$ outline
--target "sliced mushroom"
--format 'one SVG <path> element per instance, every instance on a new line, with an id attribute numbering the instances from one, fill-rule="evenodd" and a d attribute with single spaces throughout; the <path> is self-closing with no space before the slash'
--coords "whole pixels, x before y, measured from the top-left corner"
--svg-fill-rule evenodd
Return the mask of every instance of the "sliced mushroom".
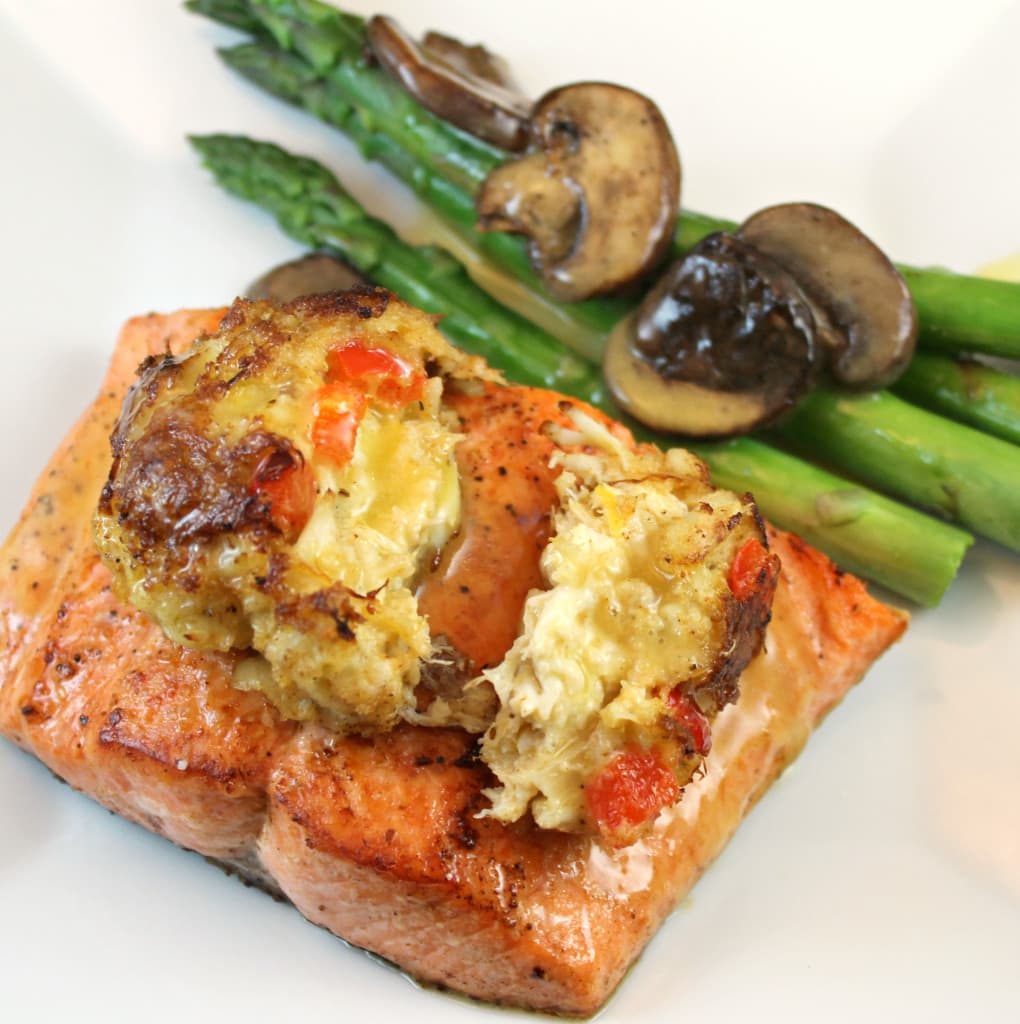
<path id="1" fill-rule="evenodd" d="M 662 114 L 651 100 L 635 91 L 607 83 L 578 83 L 553 90 L 538 101 L 531 122 L 531 146 L 527 155 L 500 165 L 486 179 L 475 202 L 481 230 L 501 230 L 528 235 L 530 259 L 553 297 L 569 302 L 622 290 L 659 264 L 670 242 L 679 205 L 680 165 L 674 142 Z"/>
<path id="2" fill-rule="evenodd" d="M 431 57 L 451 69 L 463 75 L 489 82 L 521 95 L 520 91 L 510 75 L 504 60 L 479 44 L 466 44 L 455 38 L 430 29 L 423 38 L 421 46 Z"/>
<path id="3" fill-rule="evenodd" d="M 254 299 L 265 299 L 276 302 L 286 302 L 301 296 L 333 291 L 343 291 L 368 283 L 357 271 L 338 258 L 326 253 L 312 253 L 273 268 L 250 285 L 246 291 L 246 297 Z"/>
<path id="4" fill-rule="evenodd" d="M 609 338 L 603 369 L 610 390 L 623 409 L 651 428 L 701 438 L 716 438 L 746 433 L 776 419 L 810 388 L 816 375 L 817 353 L 811 307 L 796 281 L 772 260 L 732 235 L 712 234 L 670 267 L 634 313 Z"/>
<path id="5" fill-rule="evenodd" d="M 749 217 L 737 234 L 784 267 L 800 283 L 815 306 L 820 340 L 830 351 L 832 375 L 840 382 L 859 387 L 887 386 L 904 370 L 914 351 L 918 327 L 916 311 L 905 281 L 887 256 L 853 224 L 829 208 L 811 203 L 790 203 L 767 208 Z"/>
<path id="6" fill-rule="evenodd" d="M 451 61 L 449 45 L 438 59 L 425 47 L 420 45 L 391 18 L 378 14 L 367 23 L 367 34 L 372 51 L 381 64 L 418 102 L 444 120 L 501 148 L 514 152 L 523 150 L 527 144 L 531 103 L 515 90 L 487 75 L 478 75 L 467 69 L 470 62 L 460 58 Z M 474 49 L 458 44 L 465 52 Z"/>

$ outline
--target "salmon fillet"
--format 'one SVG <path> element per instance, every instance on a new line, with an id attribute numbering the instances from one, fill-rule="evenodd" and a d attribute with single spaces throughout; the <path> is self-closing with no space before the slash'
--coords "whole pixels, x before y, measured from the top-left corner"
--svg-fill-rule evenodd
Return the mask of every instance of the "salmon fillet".
<path id="1" fill-rule="evenodd" d="M 720 712 L 704 770 L 643 840 L 617 851 L 587 837 L 539 830 L 525 820 L 506 826 L 478 816 L 491 775 L 476 759 L 473 739 L 457 730 L 404 727 L 372 740 L 334 735 L 320 726 L 285 722 L 261 694 L 231 687 L 234 656 L 179 649 L 141 614 L 117 600 L 91 541 L 90 519 L 109 466 L 108 436 L 136 368 L 147 354 L 182 349 L 199 333 L 216 329 L 222 309 L 140 317 L 125 326 L 101 393 L 55 454 L 0 555 L 0 731 L 75 787 L 114 811 L 202 855 L 221 861 L 288 899 L 310 920 L 392 961 L 418 978 L 486 1000 L 564 1014 L 589 1015 L 602 1004 L 653 933 L 721 849 L 759 795 L 800 750 L 812 729 L 906 627 L 906 615 L 870 598 L 862 584 L 792 535 L 769 531 L 783 566 L 765 648 L 742 675 L 740 701 Z"/>

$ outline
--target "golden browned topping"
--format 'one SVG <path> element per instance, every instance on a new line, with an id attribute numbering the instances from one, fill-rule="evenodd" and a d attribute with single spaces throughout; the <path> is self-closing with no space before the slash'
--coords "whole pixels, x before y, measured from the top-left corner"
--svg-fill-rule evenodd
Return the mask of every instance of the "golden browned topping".
<path id="1" fill-rule="evenodd" d="M 444 381 L 491 376 L 481 363 L 450 348 L 426 315 L 372 290 L 301 299 L 282 307 L 238 301 L 214 336 L 200 339 L 184 358 L 152 359 L 143 367 L 113 437 L 114 462 L 95 520 L 96 541 L 122 592 L 182 644 L 215 649 L 254 649 L 237 676 L 239 685 L 260 687 L 291 718 L 324 717 L 339 728 L 389 728 L 414 704 L 414 689 L 431 648 L 427 622 L 417 611 L 414 590 L 430 559 L 457 527 L 459 504 L 454 454 L 458 423 L 440 404 Z"/>

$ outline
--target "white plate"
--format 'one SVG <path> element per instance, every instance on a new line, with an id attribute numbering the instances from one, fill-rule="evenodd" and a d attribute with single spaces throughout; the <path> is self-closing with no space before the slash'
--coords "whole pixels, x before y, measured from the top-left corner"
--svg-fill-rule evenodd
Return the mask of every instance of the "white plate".
<path id="1" fill-rule="evenodd" d="M 648 949 L 605 1012 L 603 1020 L 936 1021 L 1020 1019 L 1016 958 L 1020 943 L 1020 683 L 1012 660 L 1020 617 L 1020 562 L 997 547 L 978 544 L 940 609 L 917 614 L 910 634 L 835 712 Z M 900 259 L 969 269 L 1020 248 L 1017 39 L 1020 5 L 1006 0 L 969 0 L 967 6 L 863 0 L 837 8 L 807 0 L 686 5 L 634 0 L 613 4 L 517 0 L 511 5 L 393 0 L 388 9 L 412 28 L 441 27 L 501 49 L 533 92 L 580 77 L 626 81 L 655 97 L 667 112 L 682 151 L 687 205 L 739 218 L 768 202 L 811 198 L 842 209 Z M 5 453 L 0 528 L 11 526 L 38 470 L 96 388 L 119 323 L 136 312 L 221 303 L 266 267 L 297 252 L 264 215 L 218 193 L 183 141 L 186 132 L 241 130 L 330 161 L 370 207 L 413 217 L 414 206 L 328 128 L 247 88 L 218 64 L 211 51 L 234 36 L 182 11 L 175 2 L 0 0 L 2 271 L 2 434 Z M 55 783 L 36 762 L 0 740 L 0 1016 L 12 1020 L 316 1020 L 368 1013 L 377 1021 L 459 1022 L 498 1012 L 413 987 L 392 971 L 303 922 L 299 916 Z"/>

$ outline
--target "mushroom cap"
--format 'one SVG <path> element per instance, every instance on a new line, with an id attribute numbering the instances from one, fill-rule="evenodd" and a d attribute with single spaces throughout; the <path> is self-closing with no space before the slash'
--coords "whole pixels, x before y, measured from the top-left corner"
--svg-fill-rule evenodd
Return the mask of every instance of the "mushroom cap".
<path id="1" fill-rule="evenodd" d="M 812 310 L 797 282 L 771 259 L 735 237 L 717 232 L 671 266 L 635 312 L 613 331 L 608 342 L 603 371 L 613 396 L 626 411 L 649 427 L 699 438 L 722 437 L 746 433 L 776 419 L 813 385 L 818 364 Z"/>
<path id="2" fill-rule="evenodd" d="M 377 15 L 368 20 L 367 35 L 373 53 L 387 72 L 401 84 L 403 88 L 428 110 L 450 123 L 499 147 L 511 151 L 521 151 L 526 147 L 529 136 L 530 101 L 509 85 L 503 76 L 496 80 L 496 61 L 483 48 L 466 46 L 446 36 L 431 35 L 432 46 L 419 44 L 389 16 Z M 482 51 L 489 60 L 483 60 L 477 51 Z M 482 67 L 484 74 L 476 73 L 475 67 Z"/>
<path id="3" fill-rule="evenodd" d="M 480 44 L 466 44 L 456 38 L 434 30 L 428 30 L 422 39 L 421 46 L 432 59 L 463 75 L 497 85 L 520 95 L 520 91 L 513 80 L 504 60 Z"/>
<path id="4" fill-rule="evenodd" d="M 366 279 L 344 261 L 328 253 L 317 253 L 308 254 L 274 267 L 247 287 L 245 294 L 250 299 L 264 299 L 278 303 L 287 302 L 302 296 L 337 291 L 343 291 L 367 284 Z"/>
<path id="5" fill-rule="evenodd" d="M 832 374 L 841 383 L 861 387 L 882 387 L 892 382 L 905 368 L 914 352 L 918 328 L 917 312 L 904 279 L 886 255 L 852 223 L 834 211 L 818 204 L 798 202 L 772 206 L 755 213 L 739 228 L 738 235 L 781 265 L 799 282 L 814 305 L 820 341 L 829 348 Z"/>
<path id="6" fill-rule="evenodd" d="M 662 113 L 650 99 L 626 87 L 602 82 L 581 82 L 554 89 L 539 100 L 532 114 L 529 153 L 496 167 L 483 184 L 476 201 L 480 229 L 509 231 L 530 236 L 530 259 L 551 294 L 565 303 L 622 290 L 655 267 L 667 253 L 678 211 L 681 171 L 676 148 Z"/>

